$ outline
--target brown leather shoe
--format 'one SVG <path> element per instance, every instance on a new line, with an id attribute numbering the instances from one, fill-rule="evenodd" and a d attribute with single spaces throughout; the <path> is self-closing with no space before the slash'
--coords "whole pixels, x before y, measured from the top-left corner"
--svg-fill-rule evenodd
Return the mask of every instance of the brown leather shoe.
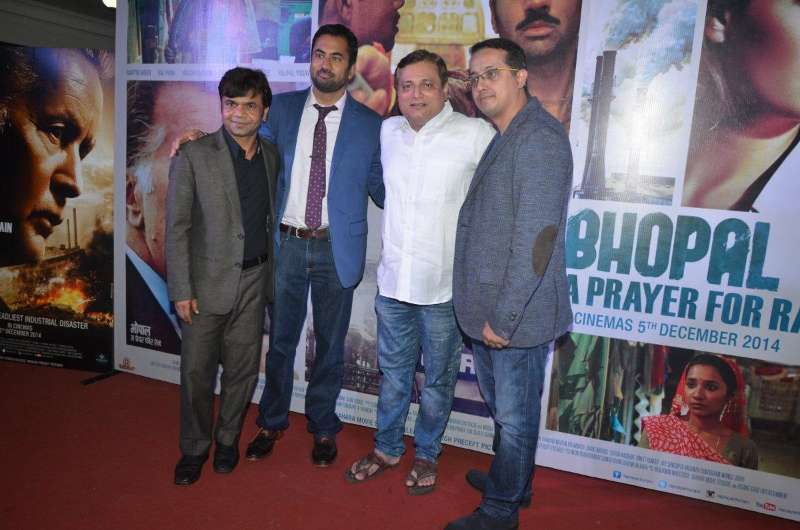
<path id="1" fill-rule="evenodd" d="M 327 467 L 335 461 L 338 453 L 335 438 L 324 436 L 319 438 L 320 439 L 315 438 L 311 456 L 313 464 L 318 467 Z"/>
<path id="2" fill-rule="evenodd" d="M 253 439 L 248 445 L 245 456 L 248 461 L 257 461 L 263 459 L 271 453 L 275 443 L 283 434 L 283 430 L 273 431 L 260 428 L 257 432 Z"/>

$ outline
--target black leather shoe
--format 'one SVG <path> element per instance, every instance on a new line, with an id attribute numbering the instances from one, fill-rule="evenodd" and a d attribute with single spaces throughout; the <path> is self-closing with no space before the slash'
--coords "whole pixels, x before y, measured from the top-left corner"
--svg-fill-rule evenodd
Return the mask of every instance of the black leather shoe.
<path id="1" fill-rule="evenodd" d="M 238 442 L 236 445 L 228 446 L 217 443 L 216 445 L 213 462 L 213 470 L 217 473 L 226 474 L 232 472 L 238 463 L 239 457 Z"/>
<path id="2" fill-rule="evenodd" d="M 252 441 L 249 444 L 245 455 L 247 460 L 256 461 L 263 459 L 270 454 L 276 441 L 283 436 L 283 431 L 274 431 L 263 429 L 259 429 Z"/>
<path id="3" fill-rule="evenodd" d="M 197 481 L 200 477 L 203 466 L 209 455 L 202 455 L 198 456 L 192 455 L 183 455 L 175 467 L 174 478 L 174 484 L 179 485 L 190 485 Z"/>
<path id="4" fill-rule="evenodd" d="M 477 510 L 470 515 L 451 522 L 445 527 L 445 530 L 514 530 L 518 529 L 518 521 L 510 519 L 500 519 L 491 517 Z"/>
<path id="5" fill-rule="evenodd" d="M 331 437 L 322 437 L 317 440 L 315 437 L 313 449 L 311 455 L 313 464 L 318 467 L 326 467 L 332 464 L 335 460 L 338 453 L 336 445 L 335 438 Z"/>
<path id="6" fill-rule="evenodd" d="M 483 494 L 485 491 L 487 479 L 487 473 L 473 469 L 466 472 L 466 480 L 469 484 L 471 486 Z M 531 494 L 527 493 L 522 499 L 520 503 L 520 508 L 529 508 L 531 505 Z"/>

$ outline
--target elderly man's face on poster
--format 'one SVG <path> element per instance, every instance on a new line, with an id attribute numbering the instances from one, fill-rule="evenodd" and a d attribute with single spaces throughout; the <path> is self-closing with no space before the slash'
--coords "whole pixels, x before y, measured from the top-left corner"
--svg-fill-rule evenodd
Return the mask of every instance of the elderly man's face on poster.
<path id="1" fill-rule="evenodd" d="M 101 83 L 97 68 L 81 52 L 73 50 L 43 50 L 32 55 L 32 64 L 19 64 L 19 76 L 26 76 L 32 70 L 38 78 L 22 93 L 14 94 L 6 106 L 0 132 L 0 153 L 3 163 L 0 169 L 0 221 L 11 223 L 11 233 L 2 232 L 4 250 L 0 265 L 36 262 L 44 257 L 46 240 L 63 220 L 67 199 L 80 195 L 82 162 L 94 147 L 94 137 L 100 121 L 103 102 Z"/>

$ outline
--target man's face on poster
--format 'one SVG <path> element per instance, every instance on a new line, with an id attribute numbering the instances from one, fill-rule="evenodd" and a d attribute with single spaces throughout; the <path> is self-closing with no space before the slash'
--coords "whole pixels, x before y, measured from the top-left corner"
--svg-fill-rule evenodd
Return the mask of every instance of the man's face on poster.
<path id="1" fill-rule="evenodd" d="M 576 43 L 580 20 L 581 0 L 492 0 L 490 4 L 492 15 L 492 24 L 495 31 L 502 37 L 513 41 L 523 48 L 530 65 L 560 55 Z"/>
<path id="2" fill-rule="evenodd" d="M 724 22 L 719 22 L 724 29 L 724 38 L 717 45 L 724 45 L 728 55 L 726 59 L 726 72 L 729 83 L 738 84 L 742 88 L 751 88 L 761 107 L 771 109 L 786 117 L 788 124 L 796 123 L 800 114 L 800 2 L 793 0 L 750 0 L 742 10 L 727 10 Z"/>
<path id="3" fill-rule="evenodd" d="M 170 151 L 173 141 L 187 130 L 213 131 L 220 127 L 219 96 L 213 87 L 198 83 L 184 82 L 171 83 L 165 82 L 156 93 L 153 114 L 153 121 L 150 125 L 148 142 L 152 147 L 152 155 L 140 157 L 133 167 L 127 168 L 128 176 L 126 207 L 126 218 L 129 229 L 133 229 L 144 245 L 134 246 L 128 234 L 128 242 L 137 254 L 161 276 L 166 279 L 165 237 L 166 225 L 166 200 L 170 162 Z"/>
<path id="4" fill-rule="evenodd" d="M 394 47 L 396 35 L 398 31 L 399 12 L 406 0 L 355 0 L 351 2 L 352 15 L 349 22 L 349 27 L 357 37 L 360 44 L 371 44 L 375 42 L 382 44 L 385 51 L 389 51 Z"/>
<path id="5" fill-rule="evenodd" d="M 44 257 L 46 240 L 63 220 L 66 200 L 80 195 L 82 162 L 94 147 L 94 136 L 100 122 L 103 103 L 102 88 L 97 68 L 80 52 L 67 50 L 48 50 L 38 54 L 32 67 L 40 76 L 30 91 L 12 99 L 6 109 L 6 117 L 0 135 L 0 222 L 12 223 L 12 234 L 3 234 L 4 253 L 0 259 L 0 266 L 36 262 Z"/>

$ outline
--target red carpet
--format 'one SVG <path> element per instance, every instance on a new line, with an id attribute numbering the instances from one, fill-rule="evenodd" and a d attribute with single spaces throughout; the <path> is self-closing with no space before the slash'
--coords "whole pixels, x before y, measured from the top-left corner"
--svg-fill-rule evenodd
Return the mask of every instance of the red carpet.
<path id="1" fill-rule="evenodd" d="M 178 386 L 124 374 L 84 387 L 78 383 L 93 374 L 0 362 L 0 413 L 4 419 L 0 434 L 0 529 L 151 529 L 435 529 L 475 508 L 480 497 L 462 479 L 468 467 L 488 467 L 489 456 L 450 447 L 441 455 L 439 489 L 425 497 L 408 497 L 402 480 L 412 462 L 408 456 L 399 471 L 390 471 L 366 484 L 350 485 L 342 479 L 345 466 L 371 449 L 373 430 L 347 425 L 339 436 L 339 459 L 333 467 L 322 471 L 311 466 L 309 456 L 311 440 L 303 416 L 292 414 L 292 426 L 267 460 L 257 463 L 243 461 L 231 476 L 216 475 L 207 462 L 201 480 L 191 487 L 172 486 L 172 469 L 178 458 Z M 520 528 L 539 529 L 724 530 L 798 528 L 796 523 L 741 510 L 539 467 L 535 483 L 534 508 L 522 511 Z M 255 406 L 250 408 L 243 439 L 253 435 Z"/>

